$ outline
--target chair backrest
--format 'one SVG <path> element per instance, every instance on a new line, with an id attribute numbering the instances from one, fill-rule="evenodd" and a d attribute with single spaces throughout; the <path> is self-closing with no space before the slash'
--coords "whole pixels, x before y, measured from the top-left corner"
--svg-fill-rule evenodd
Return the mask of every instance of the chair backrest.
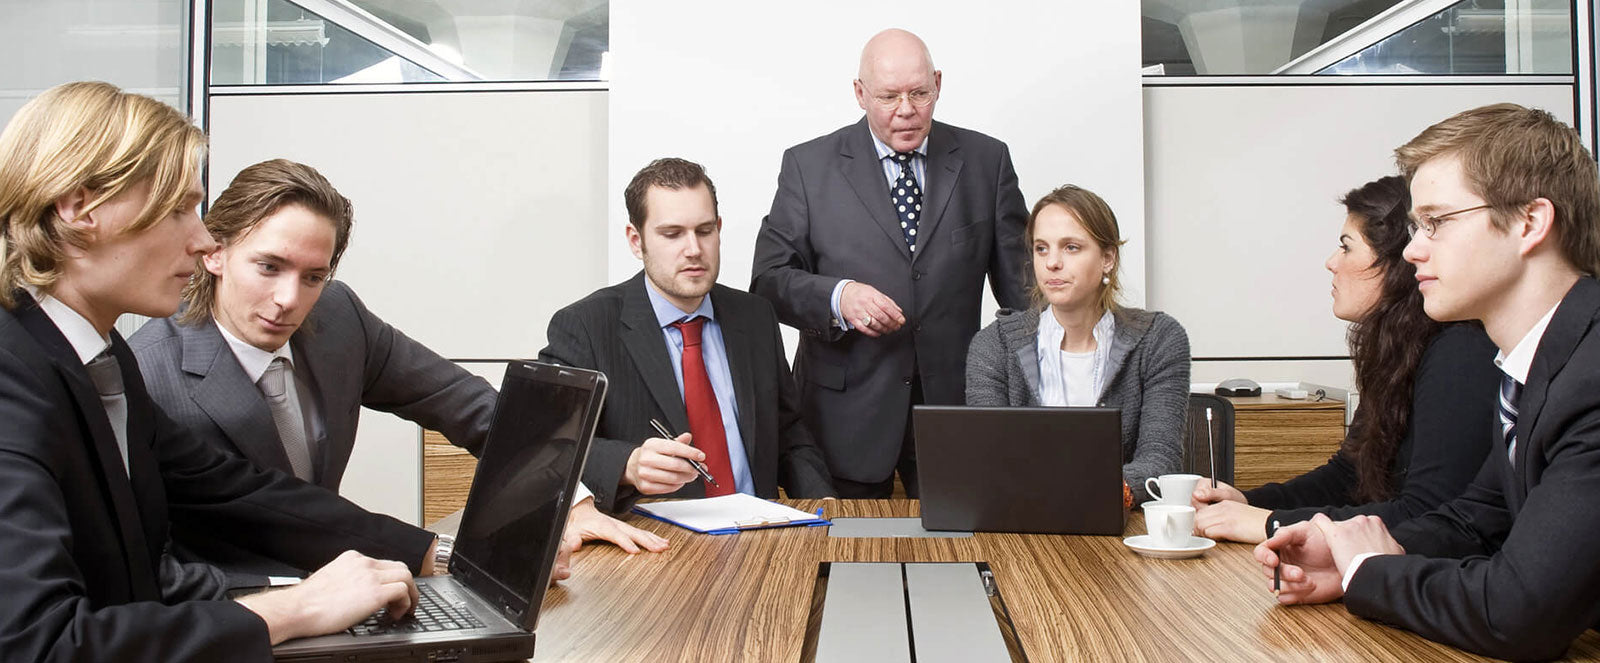
<path id="1" fill-rule="evenodd" d="M 1234 448 L 1235 414 L 1233 404 L 1227 398 L 1209 393 L 1191 393 L 1188 404 L 1186 435 L 1184 440 L 1183 467 L 1186 472 L 1208 477 L 1212 476 L 1212 460 L 1214 452 L 1216 480 L 1234 484 Z M 1207 415 L 1208 409 L 1211 414 L 1209 425 Z"/>

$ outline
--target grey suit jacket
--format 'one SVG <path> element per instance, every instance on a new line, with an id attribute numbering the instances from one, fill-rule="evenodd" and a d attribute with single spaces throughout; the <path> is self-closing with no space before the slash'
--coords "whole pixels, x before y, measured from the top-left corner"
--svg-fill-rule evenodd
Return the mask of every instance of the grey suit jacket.
<path id="1" fill-rule="evenodd" d="M 1594 507 L 1600 496 L 1600 281 L 1584 276 L 1566 294 L 1540 340 L 1517 409 L 1515 463 L 1510 462 L 1499 425 L 1494 426 L 1495 441 L 1480 472 L 1461 496 L 1397 527 L 1392 534 L 1408 553 L 1367 558 L 1350 580 L 1344 602 L 1351 613 L 1405 628 L 1431 639 L 1494 658 L 1526 660 L 1557 658 L 1586 630 L 1600 625 L 1600 511 Z"/>
<path id="2" fill-rule="evenodd" d="M 918 249 L 913 256 L 906 245 L 865 119 L 785 151 L 776 196 L 756 241 L 751 290 L 773 303 L 780 321 L 802 331 L 794 368 L 806 421 L 819 440 L 834 476 L 858 482 L 881 482 L 894 470 L 910 407 L 912 377 L 920 374 L 923 398 L 929 404 L 962 404 L 967 344 L 979 327 L 984 277 L 988 276 L 1000 305 L 1020 309 L 1027 305 L 1025 274 L 1028 256 L 1023 238 L 1027 213 L 1006 144 L 983 134 L 935 122 L 929 136 L 924 214 L 919 224 Z M 831 294 L 836 284 L 845 277 L 875 287 L 900 305 L 908 321 L 899 331 L 877 338 L 840 330 L 832 321 Z"/>
<path id="3" fill-rule="evenodd" d="M 659 323 L 649 302 L 643 272 L 623 283 L 605 288 L 557 312 L 550 320 L 547 346 L 540 354 L 540 360 L 602 371 L 609 377 L 607 401 L 590 450 L 584 480 L 595 494 L 597 508 L 615 512 L 628 509 L 640 494 L 620 482 L 630 453 L 647 438 L 658 436 L 648 424 L 655 417 L 676 432 L 688 431 L 687 414 Z M 738 425 L 758 497 L 776 498 L 780 484 L 792 498 L 811 498 L 835 495 L 825 462 L 800 417 L 797 398 L 773 312 L 763 299 L 717 284 L 710 294 L 726 348 L 739 415 Z M 699 480 L 684 486 L 674 497 L 704 497 L 704 485 Z"/>
<path id="4" fill-rule="evenodd" d="M 345 283 L 330 281 L 300 330 L 290 340 L 300 375 L 308 381 L 325 428 L 314 459 L 316 484 L 337 493 L 353 448 L 361 406 L 396 414 L 442 434 L 476 455 L 488 433 L 497 393 L 489 384 L 409 338 L 373 314 Z M 171 417 L 202 440 L 245 457 L 260 467 L 292 472 L 264 397 L 248 377 L 212 321 L 186 327 L 169 318 L 150 321 L 129 339 L 154 400 Z M 175 529 L 174 537 L 182 549 L 232 571 L 285 572 L 225 546 L 210 533 Z"/>

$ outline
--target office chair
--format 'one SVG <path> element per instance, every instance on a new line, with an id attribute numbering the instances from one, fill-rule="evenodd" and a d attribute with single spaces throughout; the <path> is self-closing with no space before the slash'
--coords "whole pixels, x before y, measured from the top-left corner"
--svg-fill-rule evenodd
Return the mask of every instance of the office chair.
<path id="1" fill-rule="evenodd" d="M 1234 484 L 1234 446 L 1235 414 L 1233 404 L 1226 398 L 1208 393 L 1191 393 L 1188 402 L 1187 422 L 1183 453 L 1183 471 L 1208 477 L 1212 476 L 1212 449 L 1215 449 L 1215 473 L 1217 480 Z M 1209 426 L 1211 434 L 1209 447 L 1207 435 L 1208 422 L 1206 414 L 1208 409 L 1212 412 Z"/>

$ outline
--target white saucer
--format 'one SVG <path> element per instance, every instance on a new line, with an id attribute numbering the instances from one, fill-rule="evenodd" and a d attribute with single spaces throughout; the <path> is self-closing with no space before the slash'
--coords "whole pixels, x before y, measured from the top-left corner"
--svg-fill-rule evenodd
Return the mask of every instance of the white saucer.
<path id="1" fill-rule="evenodd" d="M 1124 538 L 1123 543 L 1137 553 L 1144 556 L 1162 559 L 1180 559 L 1200 556 L 1215 546 L 1215 541 L 1207 538 L 1196 536 L 1191 536 L 1187 545 L 1175 547 L 1168 547 L 1156 545 L 1152 537 L 1148 535 L 1140 535 Z"/>

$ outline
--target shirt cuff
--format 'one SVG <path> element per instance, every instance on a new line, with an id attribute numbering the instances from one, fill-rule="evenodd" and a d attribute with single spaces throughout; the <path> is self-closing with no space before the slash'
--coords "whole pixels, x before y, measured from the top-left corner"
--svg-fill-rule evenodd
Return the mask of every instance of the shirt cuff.
<path id="1" fill-rule="evenodd" d="M 1368 552 L 1359 554 L 1354 557 L 1344 573 L 1341 583 L 1341 588 L 1342 592 L 1347 592 L 1350 583 L 1354 575 L 1364 561 L 1371 557 L 1386 554 L 1377 552 Z"/>
<path id="2" fill-rule="evenodd" d="M 849 321 L 845 320 L 841 312 L 840 305 L 843 290 L 845 286 L 854 281 L 851 279 L 841 279 L 836 285 L 831 294 L 831 309 L 834 325 L 848 332 L 853 329 Z"/>
<path id="3" fill-rule="evenodd" d="M 585 500 L 593 497 L 594 495 L 590 489 L 580 480 L 574 492 L 574 497 L 570 506 L 576 506 Z"/>

